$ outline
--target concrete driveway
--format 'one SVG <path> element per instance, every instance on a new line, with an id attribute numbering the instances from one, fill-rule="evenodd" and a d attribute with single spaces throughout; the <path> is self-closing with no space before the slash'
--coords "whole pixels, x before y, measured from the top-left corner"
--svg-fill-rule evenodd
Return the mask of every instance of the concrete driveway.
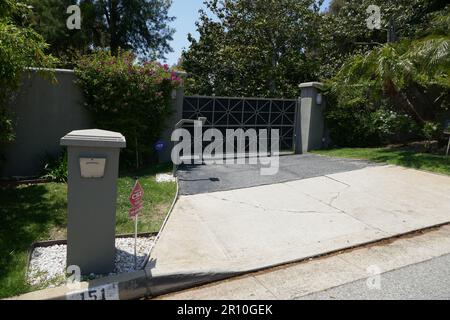
<path id="1" fill-rule="evenodd" d="M 428 227 L 450 222 L 450 177 L 393 166 L 374 166 L 364 162 L 333 159 L 319 156 L 307 155 L 287 160 L 288 165 L 280 171 L 280 176 L 267 180 L 236 168 L 235 170 L 204 168 L 191 170 L 188 174 L 196 179 L 181 181 L 183 194 L 197 193 L 180 197 L 151 255 L 151 260 L 146 271 L 154 278 L 150 289 L 156 295 L 202 283 L 299 260 L 395 236 Z M 216 184 L 205 179 L 202 184 L 196 180 L 211 175 L 218 177 L 222 183 Z M 253 187 L 205 193 L 209 191 L 248 186 Z"/>

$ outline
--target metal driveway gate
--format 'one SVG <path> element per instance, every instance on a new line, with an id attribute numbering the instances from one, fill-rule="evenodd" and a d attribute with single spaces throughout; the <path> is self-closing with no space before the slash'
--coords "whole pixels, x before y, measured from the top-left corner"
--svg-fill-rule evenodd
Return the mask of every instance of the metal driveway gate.
<path id="1" fill-rule="evenodd" d="M 220 130 L 225 137 L 226 129 L 237 129 L 242 128 L 243 130 L 254 129 L 259 135 L 259 129 L 267 129 L 270 137 L 270 129 L 278 129 L 280 137 L 280 152 L 285 153 L 294 153 L 294 138 L 299 101 L 295 99 L 276 99 L 254 98 L 211 97 L 205 96 L 185 96 L 183 100 L 183 111 L 182 115 L 183 119 L 197 119 L 200 117 L 206 117 L 207 121 L 204 126 L 204 131 L 208 129 L 213 128 Z M 187 130 L 192 130 L 192 127 L 186 126 Z M 248 149 L 248 143 L 246 143 L 246 153 Z M 270 142 L 268 146 L 270 149 Z"/>

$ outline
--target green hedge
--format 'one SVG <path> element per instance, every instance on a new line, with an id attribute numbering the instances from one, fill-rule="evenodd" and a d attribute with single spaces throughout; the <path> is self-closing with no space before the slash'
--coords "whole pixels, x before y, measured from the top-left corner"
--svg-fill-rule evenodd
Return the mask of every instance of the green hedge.
<path id="1" fill-rule="evenodd" d="M 387 144 L 404 142 L 416 138 L 420 136 L 420 128 L 414 121 L 410 115 L 394 110 L 387 99 L 372 96 L 378 89 L 373 84 L 369 83 L 361 85 L 350 86 L 340 85 L 333 87 L 334 83 L 327 83 L 327 90 L 325 94 L 327 98 L 327 108 L 325 112 L 325 120 L 334 146 L 345 147 L 364 147 L 385 145 Z"/>
<path id="2" fill-rule="evenodd" d="M 155 62 L 137 63 L 135 56 L 129 52 L 120 52 L 118 56 L 113 56 L 107 51 L 100 51 L 91 55 L 85 56 L 78 62 L 75 70 L 77 81 L 83 92 L 85 99 L 85 106 L 93 116 L 96 126 L 101 129 L 120 132 L 127 138 L 127 148 L 123 151 L 121 163 L 127 167 L 136 167 L 136 149 L 139 154 L 139 166 L 153 161 L 153 145 L 164 128 L 165 122 L 171 111 L 171 101 L 172 91 L 180 85 L 181 79 L 165 65 Z"/>

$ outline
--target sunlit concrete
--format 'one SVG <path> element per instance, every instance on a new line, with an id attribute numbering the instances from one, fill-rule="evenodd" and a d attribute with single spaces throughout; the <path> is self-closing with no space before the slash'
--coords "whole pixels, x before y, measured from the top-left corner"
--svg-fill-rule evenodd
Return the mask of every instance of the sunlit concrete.
<path id="1" fill-rule="evenodd" d="M 180 198 L 162 234 L 151 255 L 151 262 L 147 271 L 155 279 L 170 275 L 201 275 L 206 282 L 209 274 L 214 279 L 237 273 L 257 270 L 330 252 L 386 238 L 450 221 L 450 177 L 393 166 L 375 166 L 308 179 L 228 191 L 184 196 Z M 166 292 L 165 283 L 155 282 L 153 289 L 155 293 Z M 190 281 L 184 281 L 184 286 Z"/>

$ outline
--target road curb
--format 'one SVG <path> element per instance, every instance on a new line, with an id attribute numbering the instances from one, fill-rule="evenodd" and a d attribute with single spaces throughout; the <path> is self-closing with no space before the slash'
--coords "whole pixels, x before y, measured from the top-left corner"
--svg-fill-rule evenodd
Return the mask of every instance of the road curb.
<path id="1" fill-rule="evenodd" d="M 112 284 L 117 284 L 118 296 L 119 300 L 129 300 L 142 298 L 147 296 L 148 292 L 147 281 L 147 276 L 145 270 L 141 270 L 139 271 L 113 276 L 103 278 L 85 282 L 81 282 L 78 288 L 71 288 L 66 285 L 54 288 L 49 288 L 6 299 L 9 300 L 67 300 L 69 295 L 79 292 L 87 292 L 96 288 Z"/>

